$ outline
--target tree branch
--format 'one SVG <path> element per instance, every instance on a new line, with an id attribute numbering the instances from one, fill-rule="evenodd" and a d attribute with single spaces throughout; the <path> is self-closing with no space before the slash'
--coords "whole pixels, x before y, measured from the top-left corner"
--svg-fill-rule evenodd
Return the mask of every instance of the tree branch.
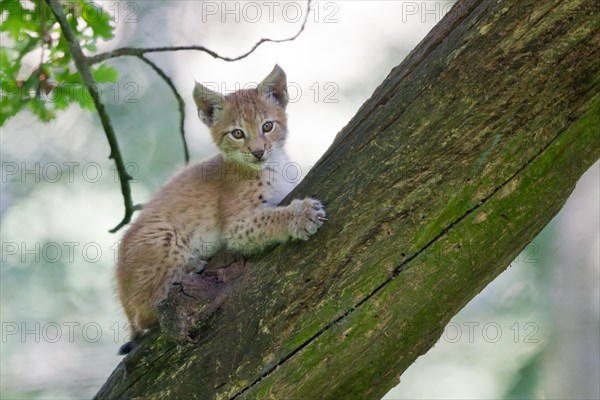
<path id="1" fill-rule="evenodd" d="M 159 305 L 160 332 L 151 332 L 120 364 L 97 395 L 98 399 L 126 398 L 267 399 L 379 399 L 398 382 L 399 375 L 437 342 L 450 318 L 506 268 L 562 207 L 582 173 L 600 157 L 600 59 L 595 56 L 599 41 L 600 12 L 597 1 L 461 0 L 408 57 L 390 74 L 339 135 L 336 142 L 287 199 L 315 196 L 327 206 L 329 222 L 307 242 L 289 243 L 253 259 L 234 262 L 210 261 L 202 277 L 190 276 Z"/>
<path id="2" fill-rule="evenodd" d="M 138 55 L 137 57 L 152 68 L 165 82 L 169 87 L 173 93 L 178 103 L 178 107 L 180 118 L 180 132 L 182 139 L 184 151 L 184 156 L 186 165 L 190 159 L 189 151 L 185 135 L 185 130 L 184 126 L 185 120 L 185 103 L 182 97 L 174 85 L 172 81 L 166 73 L 153 62 L 147 58 L 143 55 Z"/>
<path id="3" fill-rule="evenodd" d="M 77 70 L 81 76 L 85 86 L 89 93 L 93 101 L 109 143 L 110 151 L 109 159 L 113 159 L 115 163 L 121 186 L 121 190 L 124 200 L 125 214 L 121 222 L 114 228 L 109 231 L 113 234 L 130 221 L 134 211 L 140 207 L 134 206 L 131 195 L 131 190 L 129 182 L 131 178 L 127 172 L 119 147 L 115 132 L 112 125 L 111 121 L 101 100 L 97 85 L 92 75 L 88 61 L 84 54 L 74 33 L 66 19 L 59 2 L 56 0 L 46 0 L 59 24 L 75 63 Z"/>
<path id="4" fill-rule="evenodd" d="M 212 50 L 200 45 L 176 46 L 171 46 L 144 48 L 126 47 L 110 51 L 87 57 L 87 61 L 91 65 L 113 58 L 125 56 L 141 56 L 148 53 L 161 52 L 192 51 L 200 51 L 206 53 L 214 58 L 229 62 L 237 61 L 245 58 L 252 54 L 258 47 L 265 43 L 282 43 L 295 40 L 304 30 L 311 11 L 311 0 L 307 1 L 307 13 L 298 32 L 294 36 L 283 39 L 278 39 L 262 38 L 256 43 L 246 52 L 241 55 L 234 57 L 229 57 L 223 56 Z"/>

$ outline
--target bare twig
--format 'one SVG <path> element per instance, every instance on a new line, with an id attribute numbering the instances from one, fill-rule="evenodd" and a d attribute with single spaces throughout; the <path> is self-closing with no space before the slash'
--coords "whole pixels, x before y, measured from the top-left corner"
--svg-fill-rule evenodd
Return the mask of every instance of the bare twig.
<path id="1" fill-rule="evenodd" d="M 87 57 L 88 63 L 91 65 L 113 58 L 125 56 L 141 56 L 147 53 L 158 52 L 191 51 L 201 51 L 206 53 L 214 58 L 229 62 L 237 61 L 247 57 L 255 51 L 258 47 L 267 42 L 276 43 L 281 43 L 295 40 L 304 30 L 311 10 L 311 0 L 307 1 L 307 13 L 299 30 L 294 36 L 283 39 L 279 39 L 261 38 L 251 49 L 239 56 L 235 57 L 228 57 L 220 55 L 216 52 L 203 46 L 196 45 L 182 46 L 171 46 L 159 47 L 143 48 L 125 47 L 91 56 Z"/>
<path id="2" fill-rule="evenodd" d="M 178 103 L 178 107 L 180 116 L 180 132 L 182 139 L 183 143 L 184 153 L 185 162 L 188 163 L 190 158 L 189 151 L 185 135 L 184 125 L 185 119 L 185 103 L 182 97 L 174 85 L 172 81 L 166 73 L 153 62 L 147 58 L 143 55 L 136 56 L 151 67 L 165 82 L 169 86 L 173 93 Z"/>
<path id="3" fill-rule="evenodd" d="M 110 232 L 114 233 L 130 221 L 133 213 L 138 207 L 133 205 L 131 194 L 131 190 L 129 182 L 131 178 L 127 172 L 119 147 L 117 139 L 109 117 L 102 102 L 98 91 L 98 87 L 91 72 L 89 63 L 83 53 L 78 41 L 63 12 L 61 6 L 57 0 L 46 0 L 52 11 L 60 26 L 74 60 L 76 68 L 81 76 L 85 86 L 92 98 L 104 129 L 111 150 L 109 158 L 114 160 L 120 181 L 121 189 L 124 199 L 125 211 L 125 215 L 120 223 L 114 228 Z"/>

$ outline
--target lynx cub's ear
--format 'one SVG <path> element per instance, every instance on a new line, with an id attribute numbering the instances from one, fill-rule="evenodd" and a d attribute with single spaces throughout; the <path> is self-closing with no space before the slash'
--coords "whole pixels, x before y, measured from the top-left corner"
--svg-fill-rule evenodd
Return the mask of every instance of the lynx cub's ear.
<path id="1" fill-rule="evenodd" d="M 280 66 L 276 64 L 274 68 L 271 72 L 258 86 L 259 93 L 268 100 L 278 104 L 285 109 L 288 103 L 289 98 L 287 90 L 286 74 Z"/>
<path id="2" fill-rule="evenodd" d="M 198 109 L 198 114 L 200 118 L 206 125 L 210 127 L 218 116 L 219 112 L 223 111 L 224 97 L 219 93 L 211 90 L 197 82 L 193 91 L 193 96 Z"/>

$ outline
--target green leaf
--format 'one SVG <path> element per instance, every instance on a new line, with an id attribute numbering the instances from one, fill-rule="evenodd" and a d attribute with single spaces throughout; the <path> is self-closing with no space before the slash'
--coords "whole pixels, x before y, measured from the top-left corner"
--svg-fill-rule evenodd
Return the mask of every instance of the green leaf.
<path id="1" fill-rule="evenodd" d="M 6 120 L 15 115 L 20 111 L 22 107 L 22 103 L 18 94 L 18 88 L 16 82 L 9 82 L 2 80 L 2 88 L 3 94 L 0 98 L 0 126 L 2 126 Z"/>
<path id="2" fill-rule="evenodd" d="M 11 60 L 15 57 L 13 53 L 12 55 L 8 52 L 14 53 L 14 51 L 11 51 L 7 48 L 2 47 L 0 50 L 0 79 L 3 83 L 13 79 L 12 78 L 18 73 L 18 69 L 19 65 Z"/>
<path id="3" fill-rule="evenodd" d="M 92 74 L 94 78 L 97 83 L 109 83 L 116 82 L 118 78 L 118 71 L 114 68 L 107 65 L 102 64 L 97 68 L 92 70 Z"/>
<path id="4" fill-rule="evenodd" d="M 16 0 L 5 0 L 1 2 L 0 11 L 3 16 L 3 20 L 0 26 L 0 32 L 6 32 L 17 42 L 21 40 L 21 36 L 25 30 L 35 31 L 39 25 L 39 14 L 35 12 L 38 9 L 37 4 L 33 11 L 27 9 L 22 6 L 20 1 Z"/>
<path id="5" fill-rule="evenodd" d="M 82 9 L 81 16 L 83 19 L 92 30 L 95 36 L 105 39 L 109 39 L 113 37 L 113 27 L 111 23 L 111 18 L 109 14 L 95 3 L 80 0 L 79 3 Z"/>
<path id="6" fill-rule="evenodd" d="M 61 110 L 66 109 L 71 102 L 73 102 L 73 97 L 71 93 L 73 86 L 65 85 L 58 85 L 52 92 L 50 96 L 54 105 L 57 110 Z"/>
<path id="7" fill-rule="evenodd" d="M 89 43 L 82 45 L 82 48 L 91 52 L 95 52 L 97 50 L 97 46 L 93 43 Z"/>
<path id="8" fill-rule="evenodd" d="M 56 113 L 52 110 L 48 108 L 46 103 L 36 98 L 36 99 L 28 103 L 30 108 L 33 112 L 40 120 L 44 122 L 48 122 L 56 117 Z"/>
<path id="9" fill-rule="evenodd" d="M 91 111 L 95 109 L 95 106 L 91 97 L 91 96 L 85 87 L 82 86 L 78 87 L 74 87 L 73 93 L 74 100 L 84 109 L 91 110 Z"/>

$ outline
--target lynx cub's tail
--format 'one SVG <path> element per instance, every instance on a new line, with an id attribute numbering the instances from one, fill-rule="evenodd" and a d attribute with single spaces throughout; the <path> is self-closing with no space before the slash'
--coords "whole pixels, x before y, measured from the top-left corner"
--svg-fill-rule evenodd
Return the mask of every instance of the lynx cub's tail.
<path id="1" fill-rule="evenodd" d="M 157 305 L 166 295 L 173 282 L 181 280 L 191 265 L 207 259 L 225 246 L 245 254 L 261 251 L 268 245 L 294 239 L 306 240 L 320 228 L 326 219 L 324 208 L 318 200 L 309 198 L 293 200 L 288 206 L 277 206 L 295 185 L 284 179 L 283 171 L 289 162 L 284 147 L 287 131 L 287 119 L 285 111 L 288 101 L 286 76 L 284 72 L 277 64 L 271 73 L 254 89 L 244 89 L 224 96 L 197 83 L 193 92 L 200 119 L 209 127 L 212 138 L 221 153 L 208 160 L 190 165 L 170 179 L 146 206 L 122 238 L 116 272 L 118 294 L 130 324 L 131 341 L 121 347 L 120 354 L 128 353 L 133 347 L 136 339 L 148 328 L 157 323 Z"/>

